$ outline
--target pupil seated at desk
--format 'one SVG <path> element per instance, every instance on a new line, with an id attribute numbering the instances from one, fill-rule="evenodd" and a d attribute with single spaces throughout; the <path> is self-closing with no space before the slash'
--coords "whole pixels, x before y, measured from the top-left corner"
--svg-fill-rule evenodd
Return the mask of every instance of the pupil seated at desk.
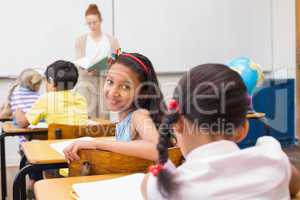
<path id="1" fill-rule="evenodd" d="M 87 103 L 84 97 L 77 93 L 71 91 L 75 86 L 77 82 L 78 78 L 78 71 L 74 64 L 70 62 L 59 60 L 48 66 L 45 72 L 46 80 L 46 93 L 40 97 L 26 113 L 21 110 L 22 109 L 17 109 L 16 114 L 16 120 L 19 127 L 24 128 L 28 127 L 30 125 L 37 125 L 41 120 L 45 120 L 47 124 L 58 123 L 72 125 L 86 125 L 88 121 L 87 108 Z"/>
<path id="2" fill-rule="evenodd" d="M 58 123 L 70 125 L 87 125 L 88 122 L 87 105 L 85 98 L 80 95 L 81 94 L 70 92 L 75 86 L 77 82 L 78 78 L 78 71 L 74 64 L 70 62 L 60 60 L 55 62 L 48 66 L 45 72 L 46 80 L 46 93 L 39 98 L 26 113 L 17 107 L 16 112 L 16 120 L 19 127 L 24 128 L 28 127 L 30 125 L 37 125 L 41 120 L 45 120 L 47 124 Z M 32 188 L 35 181 L 42 179 L 42 172 L 29 173 L 30 180 L 27 195 L 31 197 L 33 194 Z"/>
<path id="3" fill-rule="evenodd" d="M 212 199 L 252 199 L 277 200 L 290 199 L 290 195 L 295 195 L 300 189 L 300 178 L 298 170 L 292 165 L 277 140 L 269 136 L 260 137 L 255 146 L 240 150 L 236 143 L 242 140 L 247 134 L 249 126 L 246 116 L 247 112 L 247 99 L 246 88 L 239 74 L 226 66 L 219 64 L 205 64 L 193 68 L 182 77 L 175 90 L 173 100 L 169 107 L 169 112 L 164 119 L 160 131 L 160 138 L 157 147 L 159 154 L 158 164 L 150 168 L 151 173 L 146 176 L 142 185 L 143 194 L 147 200 Z M 170 129 L 174 129 L 180 149 L 186 159 L 184 163 L 177 168 L 168 160 L 167 143 Z"/>
<path id="4" fill-rule="evenodd" d="M 16 122 L 15 118 L 17 109 L 23 112 L 23 113 L 27 113 L 38 99 L 40 97 L 40 93 L 39 92 L 42 81 L 42 76 L 36 71 L 32 69 L 24 69 L 18 77 L 16 81 L 12 86 L 9 91 L 9 93 L 6 99 L 7 99 L 1 109 L 0 114 L 2 118 L 9 118 L 13 117 L 14 122 Z M 27 139 L 23 136 L 19 136 L 20 142 L 23 142 Z"/>
<path id="5" fill-rule="evenodd" d="M 118 112 L 119 118 L 119 122 L 116 126 L 116 141 L 103 140 L 91 141 L 77 141 L 67 147 L 64 151 L 67 160 L 71 161 L 79 159 L 77 152 L 80 149 L 99 149 L 151 160 L 156 160 L 158 155 L 156 151 L 156 145 L 159 135 L 157 129 L 161 122 L 165 106 L 162 93 L 159 87 L 157 77 L 151 62 L 147 57 L 137 53 L 127 53 L 116 51 L 117 53 L 112 56 L 113 60 L 107 71 L 106 82 L 104 86 L 104 95 L 109 111 Z"/>

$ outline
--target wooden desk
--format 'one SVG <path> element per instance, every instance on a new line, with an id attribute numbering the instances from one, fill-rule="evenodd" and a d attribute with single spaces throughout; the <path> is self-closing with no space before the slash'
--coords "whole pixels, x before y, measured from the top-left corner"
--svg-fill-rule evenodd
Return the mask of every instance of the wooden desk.
<path id="1" fill-rule="evenodd" d="M 110 174 L 108 175 L 84 176 L 80 177 L 61 178 L 57 179 L 51 179 L 43 180 L 36 182 L 34 186 L 34 190 L 36 198 L 36 200 L 54 200 L 52 199 L 59 200 L 74 200 L 71 195 L 72 189 L 72 185 L 78 183 L 83 183 L 95 181 L 105 180 L 119 177 L 124 176 L 129 174 Z M 300 192 L 295 198 L 291 198 L 294 200 L 300 200 Z"/>
<path id="2" fill-rule="evenodd" d="M 23 135 L 35 133 L 40 132 L 47 132 L 48 129 L 46 128 L 20 128 L 17 126 L 12 122 L 4 122 L 2 126 L 2 130 L 5 134 L 9 135 L 13 135 L 14 136 L 19 134 Z"/>
<path id="3" fill-rule="evenodd" d="M 247 114 L 246 118 L 247 116 L 247 119 L 256 119 L 265 118 L 266 114 L 264 113 L 257 112 L 255 113 L 251 113 Z"/>
<path id="4" fill-rule="evenodd" d="M 35 129 L 25 128 L 27 129 L 20 128 L 13 124 L 13 122 L 6 122 L 2 124 L 2 131 L 0 137 L 0 145 L 1 165 L 1 184 L 2 200 L 3 198 L 4 200 L 7 195 L 7 187 L 6 168 L 5 148 L 5 137 L 12 136 L 21 136 L 21 135 L 30 137 L 30 139 L 33 135 L 38 136 L 44 136 L 46 139 L 47 135 L 48 129 Z"/>
<path id="5" fill-rule="evenodd" d="M 26 187 L 25 176 L 33 171 L 42 171 L 52 169 L 67 168 L 68 166 L 67 159 L 66 161 L 65 157 L 53 149 L 50 144 L 69 140 L 40 140 L 36 141 L 26 142 L 22 144 L 24 155 L 22 158 L 21 163 L 28 162 L 28 164 L 19 171 L 14 180 L 13 187 L 13 199 L 25 199 L 25 191 Z M 104 139 L 103 137 L 95 139 Z M 112 139 L 109 137 L 105 139 Z"/>
<path id="6" fill-rule="evenodd" d="M 40 139 L 47 139 L 48 129 L 49 128 L 20 128 L 15 125 L 11 122 L 5 122 L 2 126 L 2 132 L 0 136 L 0 140 L 1 168 L 1 176 L 2 196 L 2 200 L 3 198 L 4 200 L 7 195 L 6 180 L 6 170 L 5 151 L 5 137 L 10 136 L 19 136 L 17 135 L 27 136 L 31 138 Z M 102 119 L 91 119 L 94 121 L 104 125 L 108 124 L 112 123 L 108 120 Z M 23 167 L 26 160 L 24 156 L 24 160 L 23 157 L 20 163 L 20 167 Z M 45 136 L 42 138 L 37 136 Z M 33 156 L 33 160 L 37 157 Z M 40 149 L 38 149 L 37 152 L 40 152 Z M 37 160 L 38 159 L 42 160 L 38 156 Z M 50 164 L 52 163 L 47 163 Z"/>
<path id="7" fill-rule="evenodd" d="M 22 146 L 24 154 L 25 155 L 28 162 L 28 163 L 33 164 L 48 164 L 65 163 L 67 162 L 64 156 L 59 153 L 53 149 L 50 145 L 54 143 L 73 140 L 73 139 L 65 139 L 60 140 L 43 140 L 33 141 L 22 143 Z M 99 140 L 104 139 L 107 140 L 112 140 L 113 137 L 100 137 L 94 139 Z"/>
<path id="8" fill-rule="evenodd" d="M 68 141 L 66 140 L 43 140 L 39 141 L 36 141 L 26 142 L 22 144 L 23 151 L 29 164 L 47 164 L 60 163 L 67 162 L 63 155 L 60 154 L 51 147 L 50 144 L 64 141 Z"/>
<path id="9" fill-rule="evenodd" d="M 0 118 L 0 122 L 12 121 L 14 119 L 12 118 Z"/>
<path id="10" fill-rule="evenodd" d="M 61 168 L 68 167 L 68 164 L 63 155 L 60 154 L 51 148 L 50 144 L 59 141 L 57 140 L 39 140 L 37 141 L 26 142 L 22 144 L 24 155 L 21 160 L 21 165 L 25 166 L 19 169 L 21 170 L 17 174 L 14 180 L 13 185 L 13 200 L 22 199 L 26 200 L 26 183 L 25 178 L 30 172 L 35 171 L 42 171 L 52 169 L 56 169 Z M 25 165 L 26 161 L 28 164 Z M 65 140 L 58 140 L 63 141 Z"/>
<path id="11" fill-rule="evenodd" d="M 129 174 L 111 174 L 107 175 L 86 176 L 78 177 L 62 178 L 56 179 L 52 179 L 42 180 L 35 183 L 34 188 L 35 195 L 37 200 L 74 200 L 71 196 L 72 189 L 72 185 L 77 183 L 81 183 L 111 179 L 127 175 Z"/>

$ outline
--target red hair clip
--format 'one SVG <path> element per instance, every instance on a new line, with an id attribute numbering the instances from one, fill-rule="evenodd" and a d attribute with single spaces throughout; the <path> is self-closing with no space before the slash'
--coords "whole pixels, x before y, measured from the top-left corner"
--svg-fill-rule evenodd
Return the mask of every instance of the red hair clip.
<path id="1" fill-rule="evenodd" d="M 178 102 L 174 99 L 171 99 L 169 102 L 168 106 L 168 110 L 171 111 L 175 110 L 178 111 L 179 111 L 179 106 Z"/>
<path id="2" fill-rule="evenodd" d="M 163 165 L 161 164 L 157 164 L 155 165 L 149 166 L 148 171 L 152 173 L 153 176 L 157 176 L 163 168 Z"/>
<path id="3" fill-rule="evenodd" d="M 118 57 L 118 56 L 122 54 L 121 48 L 116 48 L 118 49 L 115 49 L 111 56 L 112 60 L 116 60 Z"/>

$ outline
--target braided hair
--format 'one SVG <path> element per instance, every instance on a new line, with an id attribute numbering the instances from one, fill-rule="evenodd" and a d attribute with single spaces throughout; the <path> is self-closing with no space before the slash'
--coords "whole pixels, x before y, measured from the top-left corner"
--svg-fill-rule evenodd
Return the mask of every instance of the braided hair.
<path id="1" fill-rule="evenodd" d="M 230 129 L 227 131 L 226 127 L 231 124 L 236 128 L 240 127 L 246 120 L 247 106 L 247 97 L 246 88 L 239 74 L 226 66 L 221 64 L 204 64 L 193 68 L 181 78 L 174 92 L 174 99 L 178 104 L 177 108 L 173 106 L 167 115 L 166 114 L 159 129 L 160 133 L 159 142 L 157 145 L 157 149 L 159 153 L 158 165 L 163 166 L 168 161 L 168 142 L 170 138 L 170 133 L 171 125 L 177 122 L 180 115 L 192 122 L 197 122 L 197 126 L 201 131 L 201 125 L 206 124 L 212 127 L 211 132 L 226 135 L 233 135 L 235 130 Z M 177 195 L 180 184 L 169 170 L 164 167 L 162 168 L 157 175 L 158 183 L 158 189 L 162 196 L 168 199 L 171 199 Z M 217 91 L 225 92 L 223 96 L 217 96 L 217 98 L 197 98 L 201 95 L 215 95 Z M 225 129 L 213 126 L 212 125 L 219 121 L 224 124 Z M 205 111 L 217 111 L 210 113 Z M 200 108 L 205 108 L 205 110 L 199 109 Z"/>

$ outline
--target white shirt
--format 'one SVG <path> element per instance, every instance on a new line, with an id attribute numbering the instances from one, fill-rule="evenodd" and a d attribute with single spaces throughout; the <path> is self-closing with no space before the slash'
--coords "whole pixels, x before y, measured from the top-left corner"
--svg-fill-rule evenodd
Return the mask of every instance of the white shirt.
<path id="1" fill-rule="evenodd" d="M 285 200 L 290 199 L 289 186 L 291 175 L 291 167 L 288 158 L 282 150 L 278 141 L 271 137 L 264 136 L 258 139 L 256 146 L 242 150 L 233 142 L 224 140 L 215 142 L 199 147 L 195 149 L 187 155 L 185 163 L 173 171 L 175 177 L 181 185 L 174 199 L 195 200 L 273 200 Z M 147 188 L 147 192 L 148 200 L 160 200 L 164 199 L 159 193 L 157 188 L 156 177 L 150 175 Z"/>
<path id="2" fill-rule="evenodd" d="M 79 66 L 87 69 L 88 68 L 105 57 L 107 57 L 111 56 L 112 51 L 112 47 L 111 46 L 110 41 L 107 35 L 103 33 L 100 40 L 99 41 L 95 41 L 88 33 L 87 37 L 86 46 L 85 57 L 82 58 L 74 62 Z"/>

